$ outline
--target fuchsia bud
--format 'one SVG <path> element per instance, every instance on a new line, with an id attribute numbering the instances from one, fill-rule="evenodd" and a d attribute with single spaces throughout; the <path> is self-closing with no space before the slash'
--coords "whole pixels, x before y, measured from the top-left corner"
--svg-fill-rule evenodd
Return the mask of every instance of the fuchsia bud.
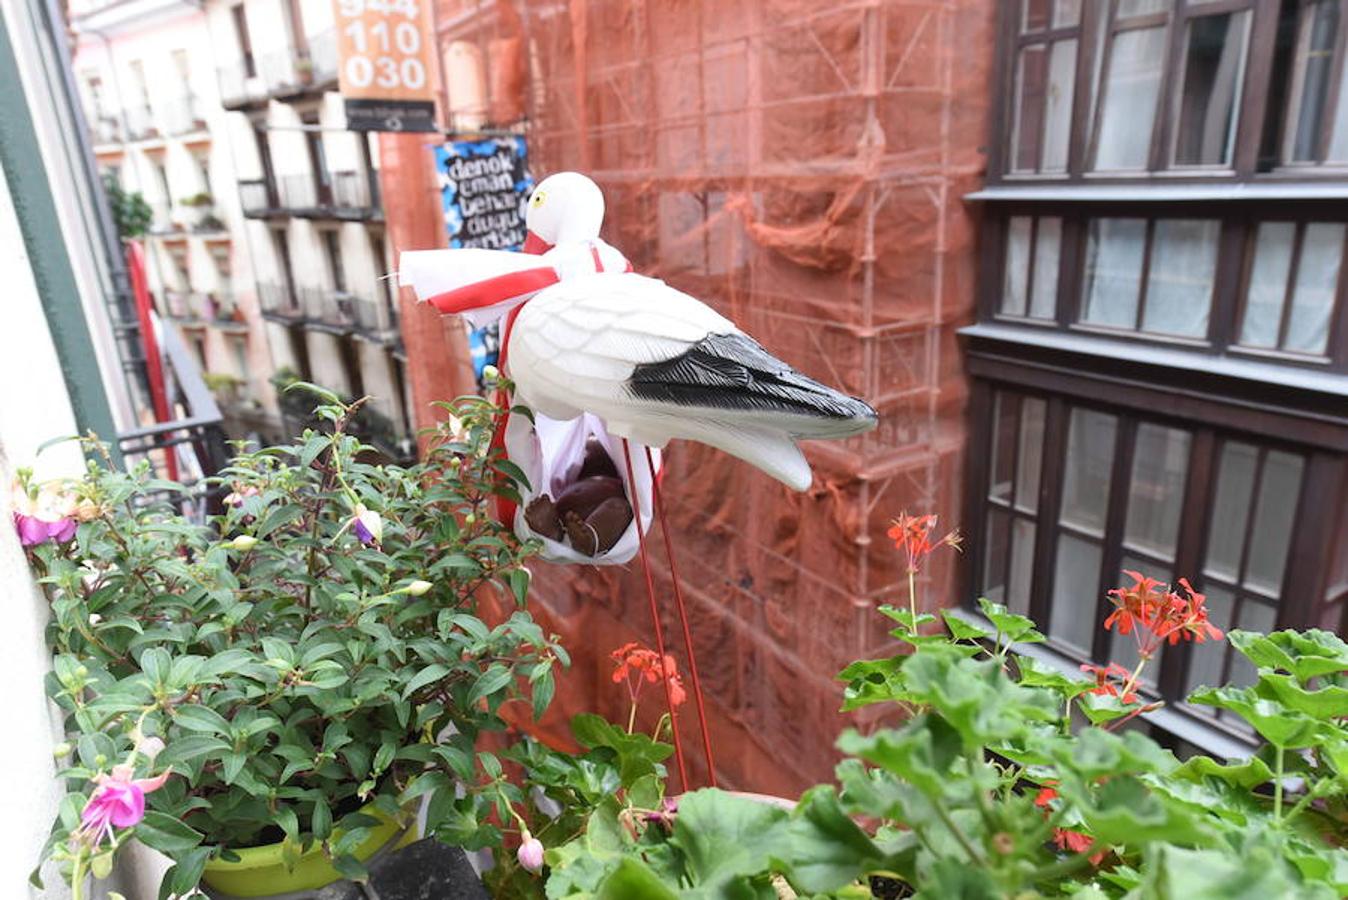
<path id="1" fill-rule="evenodd" d="M 545 849 L 543 844 L 526 829 L 523 833 L 523 840 L 517 852 L 517 858 L 521 866 L 528 871 L 536 874 L 541 871 L 544 863 L 544 855 Z"/>

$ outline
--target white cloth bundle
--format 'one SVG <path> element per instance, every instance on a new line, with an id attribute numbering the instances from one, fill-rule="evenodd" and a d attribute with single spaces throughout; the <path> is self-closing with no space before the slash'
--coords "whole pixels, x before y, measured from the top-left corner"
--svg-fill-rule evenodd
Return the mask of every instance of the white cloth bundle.
<path id="1" fill-rule="evenodd" d="M 525 510 L 531 500 L 546 493 L 555 500 L 561 492 L 576 481 L 585 458 L 587 440 L 592 434 L 608 454 L 623 482 L 625 496 L 635 512 L 639 507 L 642 532 L 649 533 L 654 501 L 651 468 L 646 461 L 646 445 L 630 443 L 632 477 L 629 481 L 622 439 L 611 435 L 600 418 L 587 414 L 565 422 L 539 415 L 533 424 L 522 414 L 509 416 L 504 441 L 507 458 L 521 469 L 529 480 L 529 488 L 521 491 L 523 501 L 516 510 L 512 527 L 521 539 L 537 538 L 544 545 L 540 555 L 550 562 L 601 565 L 622 565 L 633 559 L 639 550 L 637 523 L 635 517 L 615 544 L 608 550 L 592 556 L 580 552 L 567 544 L 536 534 L 525 519 Z M 657 475 L 662 463 L 660 451 L 652 448 L 652 460 Z"/>

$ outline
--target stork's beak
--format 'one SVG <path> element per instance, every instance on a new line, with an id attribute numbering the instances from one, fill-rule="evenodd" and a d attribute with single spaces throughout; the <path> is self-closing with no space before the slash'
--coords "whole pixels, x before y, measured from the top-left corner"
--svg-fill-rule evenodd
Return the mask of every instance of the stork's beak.
<path id="1" fill-rule="evenodd" d="M 542 254 L 552 249 L 554 245 L 547 242 L 532 231 L 528 231 L 522 249 L 524 253 L 535 254 Z"/>

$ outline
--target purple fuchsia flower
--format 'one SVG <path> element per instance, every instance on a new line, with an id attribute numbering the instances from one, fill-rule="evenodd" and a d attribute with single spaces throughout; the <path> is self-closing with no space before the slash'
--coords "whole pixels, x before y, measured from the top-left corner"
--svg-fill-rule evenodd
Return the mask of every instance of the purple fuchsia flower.
<path id="1" fill-rule="evenodd" d="M 77 514 L 79 505 L 73 496 L 49 486 L 45 487 L 35 496 L 16 480 L 12 486 L 13 516 L 16 529 L 25 548 L 36 546 L 51 540 L 61 543 L 71 540 L 74 536 L 78 525 Z"/>
<path id="2" fill-rule="evenodd" d="M 536 874 L 540 872 L 543 866 L 545 848 L 541 842 L 525 829 L 522 836 L 523 840 L 517 851 L 517 858 L 521 866 L 528 871 Z"/>
<path id="3" fill-rule="evenodd" d="M 247 498 L 259 495 L 261 492 L 258 487 L 251 485 L 242 486 L 236 485 L 232 491 L 224 497 L 222 502 L 227 506 L 237 509 L 242 507 Z"/>
<path id="4" fill-rule="evenodd" d="M 110 774 L 99 774 L 93 779 L 97 787 L 83 810 L 77 835 L 88 842 L 95 849 L 113 836 L 113 828 L 132 828 L 145 817 L 145 795 L 156 790 L 164 784 L 170 773 L 166 771 L 152 778 L 132 779 L 132 766 L 119 764 Z"/>
<path id="5" fill-rule="evenodd" d="M 350 526 L 356 537 L 366 546 L 381 544 L 383 527 L 382 519 L 377 512 L 367 509 L 363 504 L 357 503 L 354 508 L 354 513 Z"/>

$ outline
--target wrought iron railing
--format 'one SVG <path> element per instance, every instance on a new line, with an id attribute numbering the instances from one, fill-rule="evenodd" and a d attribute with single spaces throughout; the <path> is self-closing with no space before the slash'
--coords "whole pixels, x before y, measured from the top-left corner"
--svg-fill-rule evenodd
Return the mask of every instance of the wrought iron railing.
<path id="1" fill-rule="evenodd" d="M 254 179 L 252 180 L 242 180 L 238 182 L 241 207 L 245 215 L 253 217 L 267 215 L 277 207 L 275 200 L 275 193 L 266 179 Z"/>
<path id="2" fill-rule="evenodd" d="M 161 107 L 162 116 L 166 131 L 169 135 L 178 135 L 206 129 L 206 122 L 201 105 L 195 96 L 188 94 L 162 102 Z"/>
<path id="3" fill-rule="evenodd" d="M 126 123 L 129 139 L 134 140 L 140 140 L 160 136 L 153 115 L 152 108 L 148 105 L 129 107 L 126 111 Z"/>
<path id="4" fill-rule="evenodd" d="M 305 312 L 299 303 L 294 291 L 284 284 L 270 283 L 259 283 L 258 288 L 260 304 L 264 315 L 276 319 L 288 321 L 301 321 L 305 316 Z"/>
<path id="5" fill-rule="evenodd" d="M 356 322 L 354 307 L 355 299 L 349 294 L 322 288 L 300 287 L 299 291 L 306 318 L 312 324 L 328 330 L 343 332 L 349 331 Z"/>
<path id="6" fill-rule="evenodd" d="M 227 462 L 228 450 L 221 412 L 205 383 L 198 365 L 173 327 L 157 329 L 163 351 L 168 407 L 173 419 L 126 431 L 118 435 L 118 447 L 128 460 L 147 459 L 162 477 L 176 471 L 178 481 L 188 489 L 189 501 L 202 510 L 218 507 L 217 490 L 208 495 L 206 479 L 214 477 Z"/>
<path id="7" fill-rule="evenodd" d="M 94 143 L 101 144 L 120 143 L 123 139 L 123 133 L 121 120 L 118 116 L 107 114 L 100 114 L 91 123 L 91 129 L 93 133 Z"/>
<path id="8" fill-rule="evenodd" d="M 395 339 L 399 331 L 399 324 L 396 309 L 390 301 L 385 290 L 379 290 L 375 297 L 353 296 L 353 311 L 356 328 L 363 334 L 375 340 L 389 341 Z"/>
<path id="9" fill-rule="evenodd" d="M 258 78 L 255 68 L 250 75 L 250 65 L 241 59 L 234 63 L 219 67 L 217 71 L 217 81 L 222 106 L 229 110 L 266 98 L 266 89 L 264 83 Z"/>

